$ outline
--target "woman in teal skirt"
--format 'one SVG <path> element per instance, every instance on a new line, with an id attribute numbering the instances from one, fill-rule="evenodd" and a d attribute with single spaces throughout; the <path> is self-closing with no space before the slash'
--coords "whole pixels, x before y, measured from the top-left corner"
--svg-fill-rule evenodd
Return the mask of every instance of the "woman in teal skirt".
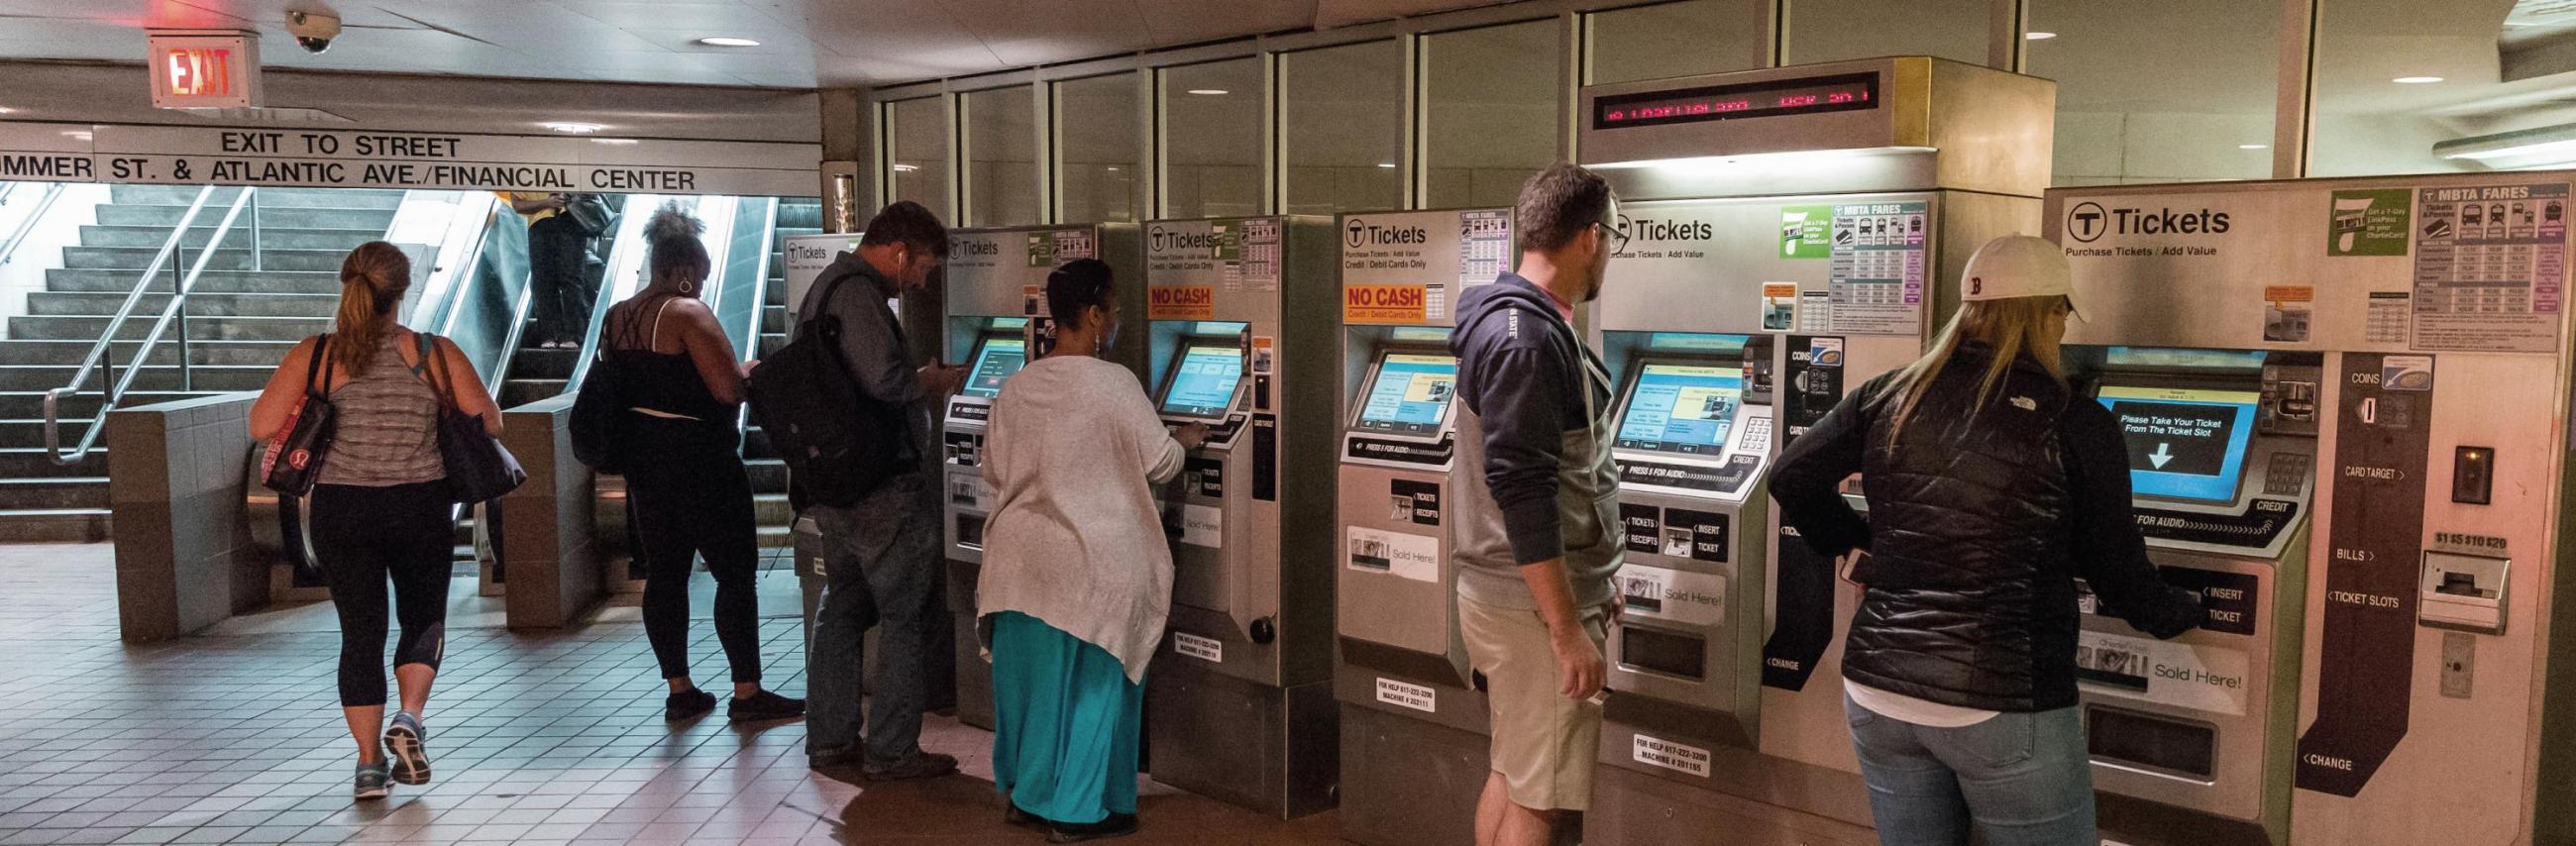
<path id="1" fill-rule="evenodd" d="M 1050 842 L 1065 843 L 1134 833 L 1143 676 L 1168 618 L 1173 566 L 1152 489 L 1172 478 L 1206 434 L 1204 425 L 1167 430 L 1132 373 L 1098 357 L 1118 332 L 1110 269 L 1097 260 L 1077 260 L 1050 274 L 1046 294 L 1055 329 L 1055 348 L 1005 381 L 991 411 L 983 471 L 997 498 L 987 525 L 977 605 L 992 661 L 996 718 L 993 761 L 997 786 L 1009 802 L 1011 822 L 1045 828 Z"/>

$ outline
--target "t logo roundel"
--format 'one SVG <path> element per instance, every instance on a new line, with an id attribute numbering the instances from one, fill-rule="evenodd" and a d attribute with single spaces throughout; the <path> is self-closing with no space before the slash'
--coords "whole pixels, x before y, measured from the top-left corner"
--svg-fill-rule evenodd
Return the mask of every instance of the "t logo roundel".
<path id="1" fill-rule="evenodd" d="M 2078 242 L 2092 242 L 2104 234 L 2107 214 L 2102 206 L 2095 202 L 2087 201 L 2074 206 L 2068 213 L 2066 224 L 2069 234 Z"/>

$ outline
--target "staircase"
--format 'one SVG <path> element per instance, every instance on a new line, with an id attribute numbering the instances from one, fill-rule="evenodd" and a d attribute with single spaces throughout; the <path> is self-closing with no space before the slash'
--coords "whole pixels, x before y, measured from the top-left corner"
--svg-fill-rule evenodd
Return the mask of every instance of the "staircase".
<path id="1" fill-rule="evenodd" d="M 755 497 L 755 516 L 762 555 L 762 569 L 793 569 L 792 528 L 796 516 L 788 501 L 786 468 L 764 432 L 746 417 L 744 455 Z M 818 199 L 781 199 L 768 263 L 761 328 L 755 357 L 765 358 L 786 343 L 788 290 L 784 270 L 784 240 L 789 236 L 822 233 L 822 207 Z"/>
<path id="2" fill-rule="evenodd" d="M 200 189 L 192 186 L 114 186 L 110 202 L 97 207 L 97 224 L 81 227 L 80 246 L 65 248 L 61 267 L 47 270 L 46 290 L 29 294 L 26 314 L 8 317 L 0 345 L 0 541 L 99 542 L 108 538 L 108 453 L 103 446 L 70 466 L 57 465 L 45 454 L 42 418 L 44 391 L 66 384 Z M 253 256 L 252 208 L 246 207 L 196 285 L 187 310 L 189 372 L 182 376 L 176 321 L 162 339 L 121 405 L 127 408 L 188 397 L 260 389 L 288 350 L 301 338 L 327 330 L 337 305 L 339 264 L 355 245 L 383 237 L 402 199 L 401 191 L 345 189 L 263 189 L 255 198 L 259 240 Z M 167 292 L 206 244 L 239 189 L 217 189 L 178 252 L 151 283 L 153 290 L 121 328 L 103 369 L 60 405 L 65 446 L 85 432 L 104 396 L 169 298 Z"/>

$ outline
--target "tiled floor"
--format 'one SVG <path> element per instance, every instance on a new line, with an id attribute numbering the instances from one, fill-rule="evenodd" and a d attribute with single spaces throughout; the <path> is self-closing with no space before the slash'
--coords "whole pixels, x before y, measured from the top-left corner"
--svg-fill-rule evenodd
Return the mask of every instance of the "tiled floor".
<path id="1" fill-rule="evenodd" d="M 1036 834 L 1002 825 L 986 762 L 989 734 L 934 717 L 923 745 L 961 756 L 968 773 L 928 782 L 860 787 L 806 770 L 801 723 L 738 730 L 717 719 L 674 728 L 661 721 L 657 673 L 631 608 L 609 608 L 585 628 L 522 636 L 498 627 L 497 601 L 472 597 L 470 579 L 457 582 L 447 655 L 428 716 L 436 782 L 378 803 L 353 804 L 347 797 L 352 752 L 332 686 L 338 637 L 326 603 L 241 618 L 200 636 L 133 648 L 118 642 L 111 551 L 108 546 L 0 546 L 0 845 L 131 843 L 711 843 L 1004 844 L 1041 842 Z M 1298 844 L 1335 842 L 1331 813 L 1289 823 L 1148 784 L 1137 844 Z M 796 696 L 804 687 L 792 575 L 765 576 L 763 625 L 773 686 Z M 724 675 L 712 632 L 703 622 L 692 630 L 702 678 Z M 695 590 L 702 614 L 710 584 Z"/>

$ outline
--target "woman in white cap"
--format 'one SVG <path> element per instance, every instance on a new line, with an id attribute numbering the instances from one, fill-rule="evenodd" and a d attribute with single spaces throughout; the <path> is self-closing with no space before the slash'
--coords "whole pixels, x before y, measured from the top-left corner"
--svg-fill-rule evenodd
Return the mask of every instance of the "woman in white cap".
<path id="1" fill-rule="evenodd" d="M 1784 517 L 1820 555 L 1863 553 L 1850 572 L 1865 592 L 1851 623 L 1843 660 L 1847 716 L 1880 836 L 1888 846 L 1966 846 L 1973 830 L 1991 846 L 2071 846 L 2096 843 L 2094 800 L 2075 683 L 2078 612 L 2076 578 L 2086 579 L 2108 614 L 2161 639 L 2188 631 L 2202 619 L 2197 595 L 2159 582 L 2132 519 L 2126 446 L 2113 415 L 2070 388 L 2061 365 L 2060 342 L 2073 309 L 2070 271 L 2057 245 L 2036 237 L 2012 236 L 1991 241 L 1970 258 L 1960 282 L 1962 306 L 1924 357 L 1855 391 L 1785 450 L 1769 484 Z M 1866 478 L 1867 518 L 1854 515 L 1837 489 L 1854 472 Z"/>

